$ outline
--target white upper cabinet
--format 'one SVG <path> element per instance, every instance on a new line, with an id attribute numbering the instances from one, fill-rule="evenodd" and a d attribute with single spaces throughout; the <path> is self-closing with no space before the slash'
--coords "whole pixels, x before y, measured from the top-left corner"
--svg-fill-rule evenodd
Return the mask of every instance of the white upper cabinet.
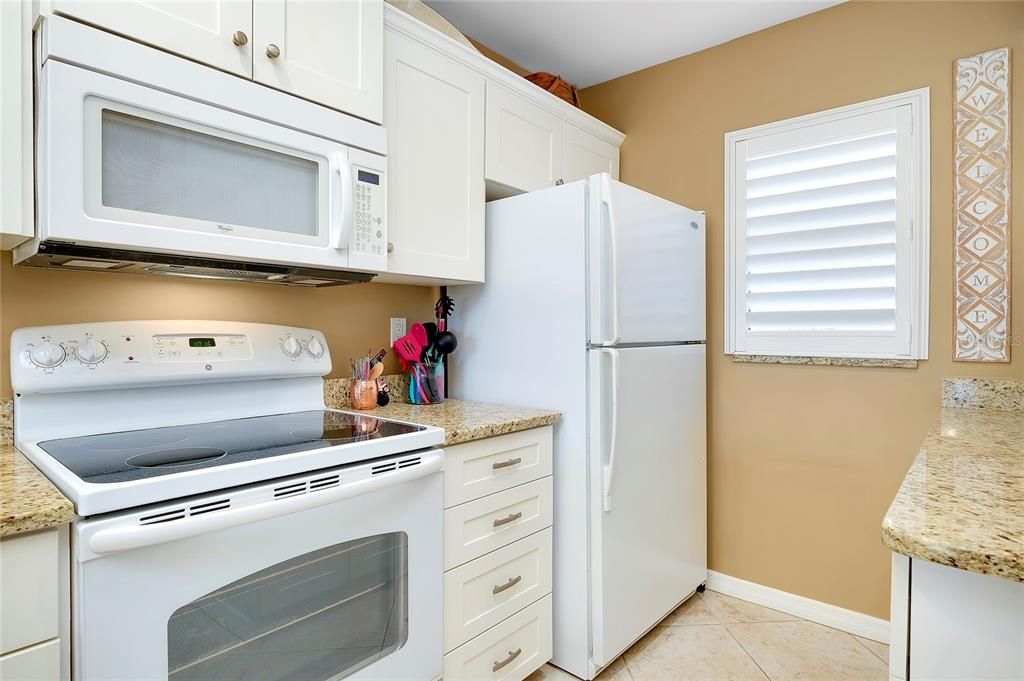
<path id="1" fill-rule="evenodd" d="M 383 9 L 381 0 L 337 0 L 330 2 L 303 0 L 255 0 L 253 18 L 253 77 L 259 82 L 378 123 L 382 121 L 382 93 Z"/>
<path id="2" fill-rule="evenodd" d="M 0 249 L 7 250 L 32 237 L 34 231 L 33 176 L 32 60 L 31 43 L 32 10 L 29 2 L 0 2 L 0 91 L 3 95 L 0 99 Z"/>
<path id="3" fill-rule="evenodd" d="M 619 148 L 588 132 L 567 122 L 564 127 L 565 131 L 565 149 L 563 157 L 563 167 L 561 176 L 564 182 L 570 182 L 588 177 L 593 174 L 608 172 L 614 180 L 619 178 Z"/>
<path id="4" fill-rule="evenodd" d="M 527 191 L 553 186 L 560 177 L 564 145 L 562 120 L 534 103 L 494 83 L 487 83 L 486 176 L 488 180 L 511 188 Z"/>
<path id="5" fill-rule="evenodd" d="M 389 243 L 388 280 L 393 280 L 394 275 L 427 278 L 437 282 L 482 282 L 484 278 L 484 75 L 411 36 L 389 27 L 385 32 L 384 120 L 388 133 L 388 223 Z"/>
<path id="6" fill-rule="evenodd" d="M 66 0 L 50 0 L 53 10 L 126 36 L 245 77 L 251 77 L 253 69 L 253 0 L 208 0 L 185 2 L 171 0 L 147 2 L 138 0 L 100 1 Z"/>
<path id="7" fill-rule="evenodd" d="M 569 120 L 553 113 L 569 106 L 546 92 L 541 95 L 549 106 L 542 106 L 531 97 L 489 81 L 487 87 L 486 176 L 493 197 L 535 190 L 581 179 L 596 173 L 607 172 L 614 178 L 618 179 L 620 134 L 615 144 L 590 131 L 588 123 L 595 121 L 580 110 L 569 109 Z M 522 87 L 539 89 L 522 79 Z M 580 125 L 570 122 L 578 118 Z"/>
<path id="8" fill-rule="evenodd" d="M 383 0 L 229 0 L 159 1 L 123 0 L 115 1 L 51 0 L 52 10 L 123 35 L 310 100 L 379 123 L 382 119 L 382 78 Z"/>

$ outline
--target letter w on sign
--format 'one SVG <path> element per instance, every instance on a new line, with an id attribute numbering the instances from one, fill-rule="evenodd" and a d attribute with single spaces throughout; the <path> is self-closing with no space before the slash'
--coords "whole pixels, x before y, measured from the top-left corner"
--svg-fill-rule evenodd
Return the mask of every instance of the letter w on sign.
<path id="1" fill-rule="evenodd" d="M 953 359 L 957 361 L 1006 362 L 1010 361 L 1010 155 L 1009 48 L 1004 48 L 957 60 L 954 73 L 956 93 L 955 118 L 955 196 L 954 217 L 955 239 L 955 331 Z"/>

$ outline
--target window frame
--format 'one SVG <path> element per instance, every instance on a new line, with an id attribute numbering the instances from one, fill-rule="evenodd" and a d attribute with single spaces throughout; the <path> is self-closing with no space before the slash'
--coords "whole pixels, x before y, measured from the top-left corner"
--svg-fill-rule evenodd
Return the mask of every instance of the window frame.
<path id="1" fill-rule="evenodd" d="M 891 359 L 927 359 L 928 344 L 930 224 L 930 160 L 929 91 L 927 87 L 726 133 L 724 138 L 725 160 L 725 353 L 739 355 L 797 356 Z M 907 252 L 900 254 L 900 230 L 909 226 L 901 219 L 897 224 L 897 322 L 895 346 L 892 351 L 880 347 L 894 337 L 891 333 L 809 332 L 798 333 L 792 331 L 748 333 L 746 325 L 745 265 L 745 228 L 737 223 L 737 216 L 743 212 L 746 159 L 740 160 L 738 155 L 744 143 L 783 134 L 793 135 L 813 126 L 839 122 L 854 117 L 893 110 L 910 106 L 910 135 L 897 140 L 901 154 L 907 154 L 910 165 L 909 234 L 902 236 Z M 901 302 L 907 309 L 902 313 Z"/>

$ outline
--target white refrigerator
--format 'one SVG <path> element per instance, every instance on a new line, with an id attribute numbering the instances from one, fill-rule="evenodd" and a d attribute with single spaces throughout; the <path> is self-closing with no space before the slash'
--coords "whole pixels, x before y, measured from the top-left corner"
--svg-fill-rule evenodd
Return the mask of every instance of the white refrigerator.
<path id="1" fill-rule="evenodd" d="M 450 289 L 458 308 L 451 325 L 461 340 L 448 372 L 451 397 L 560 410 L 564 417 L 555 428 L 554 473 L 554 664 L 579 677 L 590 680 L 706 581 L 706 439 L 705 224 L 702 214 L 600 175 L 574 183 L 491 202 L 486 211 L 487 249 L 486 284 Z"/>

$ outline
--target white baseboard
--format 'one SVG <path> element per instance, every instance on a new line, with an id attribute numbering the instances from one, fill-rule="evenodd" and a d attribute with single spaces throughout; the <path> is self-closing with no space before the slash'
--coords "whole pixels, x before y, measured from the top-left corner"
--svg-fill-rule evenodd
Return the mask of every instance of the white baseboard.
<path id="1" fill-rule="evenodd" d="M 734 597 L 872 640 L 888 644 L 890 637 L 889 621 L 847 609 L 744 580 L 708 570 L 707 588 L 720 593 Z"/>

